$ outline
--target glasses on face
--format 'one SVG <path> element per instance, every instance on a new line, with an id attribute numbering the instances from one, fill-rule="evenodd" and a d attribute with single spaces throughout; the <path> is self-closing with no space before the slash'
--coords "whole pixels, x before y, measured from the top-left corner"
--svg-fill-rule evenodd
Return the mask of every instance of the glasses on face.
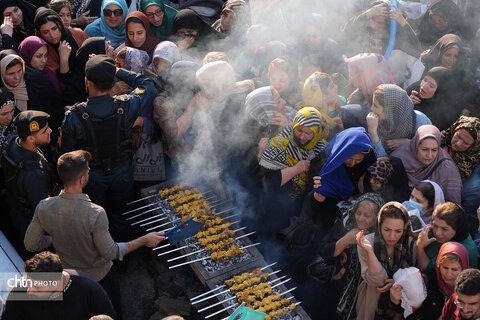
<path id="1" fill-rule="evenodd" d="M 162 9 L 158 9 L 154 12 L 149 12 L 144 14 L 149 18 L 153 18 L 155 16 L 159 17 L 163 16 L 163 11 Z"/>
<path id="2" fill-rule="evenodd" d="M 468 312 L 473 312 L 477 306 L 477 303 L 473 304 L 467 304 L 459 301 L 455 299 L 454 302 L 454 303 L 457 307 L 460 310 L 464 310 Z"/>
<path id="3" fill-rule="evenodd" d="M 122 16 L 123 14 L 123 10 L 121 9 L 109 10 L 111 9 L 104 9 L 103 12 L 104 16 L 109 17 L 113 15 L 117 17 Z"/>

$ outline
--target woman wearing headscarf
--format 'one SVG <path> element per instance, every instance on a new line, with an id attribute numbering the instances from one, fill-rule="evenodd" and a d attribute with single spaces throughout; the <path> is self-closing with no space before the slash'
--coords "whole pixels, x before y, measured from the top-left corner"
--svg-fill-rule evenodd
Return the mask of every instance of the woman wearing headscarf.
<path id="1" fill-rule="evenodd" d="M 307 183 L 307 174 L 311 159 L 313 159 L 323 151 L 327 143 L 324 136 L 325 121 L 321 115 L 315 108 L 310 107 L 306 107 L 299 110 L 295 116 L 292 126 L 287 126 L 279 135 L 272 138 L 269 142 L 267 147 L 261 157 L 259 164 L 264 170 L 267 176 L 270 176 L 271 181 L 269 184 L 276 189 L 288 183 L 291 185 L 290 191 L 293 198 L 299 197 L 303 195 L 306 189 Z"/>
<path id="2" fill-rule="evenodd" d="M 267 86 L 256 89 L 247 95 L 245 102 L 245 110 L 250 120 L 248 126 L 257 133 L 252 135 L 256 137 L 257 142 L 262 137 L 266 137 L 269 139 L 277 135 L 279 131 L 291 123 L 296 113 L 295 109 L 287 105 L 278 92 L 271 86 Z"/>
<path id="3" fill-rule="evenodd" d="M 183 59 L 177 47 L 173 42 L 169 41 L 163 41 L 157 45 L 153 53 L 152 65 L 153 73 L 157 75 L 157 79 L 156 83 L 161 89 L 165 90 L 166 81 L 168 72 L 174 63 Z"/>
<path id="4" fill-rule="evenodd" d="M 100 17 L 86 27 L 85 31 L 89 36 L 104 37 L 113 47 L 117 47 L 125 41 L 125 20 L 128 14 L 128 7 L 125 0 L 104 0 L 101 7 L 101 13 Z"/>
<path id="5" fill-rule="evenodd" d="M 76 53 L 74 68 L 70 78 L 64 90 L 61 98 L 64 105 L 72 105 L 80 101 L 86 101 L 88 96 L 85 85 L 85 66 L 89 58 L 90 54 L 106 54 L 113 58 L 113 49 L 110 44 L 107 43 L 104 37 L 91 37 L 85 40 Z"/>
<path id="6" fill-rule="evenodd" d="M 380 209 L 385 203 L 381 196 L 377 193 L 373 193 L 369 192 L 361 195 L 342 213 L 342 217 L 337 218 L 333 226 L 319 243 L 317 253 L 321 258 L 327 260 L 330 264 L 334 265 L 330 260 L 338 260 L 336 268 L 332 268 L 332 273 L 323 275 L 315 273 L 317 264 L 315 259 L 307 268 L 310 276 L 315 279 L 321 277 L 329 277 L 335 280 L 344 279 L 342 291 L 337 293 L 329 308 L 335 308 L 337 312 L 341 315 L 341 319 L 350 320 L 356 317 L 355 308 L 357 297 L 357 288 L 361 281 L 360 263 L 358 259 L 356 240 L 356 235 L 360 230 L 364 230 L 365 235 L 375 232 L 375 222 Z M 328 295 L 334 293 L 329 290 Z M 314 297 L 317 301 L 319 297 Z M 334 303 L 338 302 L 338 306 Z"/>
<path id="7" fill-rule="evenodd" d="M 243 0 L 229 0 L 224 3 L 221 13 L 220 18 L 213 23 L 212 26 L 215 30 L 223 34 L 228 35 L 238 43 L 244 40 L 245 34 L 250 22 L 249 16 L 250 12 L 247 3 Z"/>
<path id="8" fill-rule="evenodd" d="M 404 201 L 408 199 L 410 195 L 410 189 L 408 185 L 408 177 L 401 160 L 395 157 L 389 156 L 391 157 L 382 156 L 384 157 L 378 157 L 375 163 L 368 167 L 367 172 L 360 178 L 358 188 L 360 193 L 369 192 L 375 192 L 380 194 L 385 201 Z"/>
<path id="9" fill-rule="evenodd" d="M 427 72 L 422 80 L 410 86 L 407 90 L 410 94 L 410 98 L 414 104 L 414 109 L 423 113 L 431 120 L 433 125 L 437 126 L 441 130 L 447 129 L 458 117 L 461 110 L 455 106 L 460 105 L 453 101 L 456 89 L 456 85 L 451 78 L 453 74 L 448 68 L 438 66 L 431 69 Z"/>
<path id="10" fill-rule="evenodd" d="M 82 29 L 71 26 L 72 22 L 72 8 L 71 4 L 69 0 L 54 0 L 49 3 L 49 8 L 55 11 L 60 17 L 62 21 L 64 28 L 71 31 L 73 37 L 79 46 L 89 37 Z"/>
<path id="11" fill-rule="evenodd" d="M 171 7 L 164 4 L 162 0 L 140 0 L 138 4 L 139 10 L 146 15 L 150 23 L 150 34 L 154 37 L 159 39 L 162 41 L 167 40 L 172 33 L 172 27 L 174 19 L 178 11 Z"/>
<path id="12" fill-rule="evenodd" d="M 42 72 L 48 79 L 50 85 L 56 90 L 57 94 L 61 94 L 61 89 L 60 84 L 56 76 L 46 65 L 48 54 L 48 46 L 46 42 L 41 38 L 36 36 L 29 36 L 20 44 L 18 50 L 19 56 L 23 58 L 27 65 L 29 67 Z"/>
<path id="13" fill-rule="evenodd" d="M 413 188 L 417 182 L 428 179 L 438 183 L 444 192 L 445 199 L 454 202 L 460 203 L 461 199 L 462 181 L 457 166 L 448 153 L 441 148 L 441 133 L 434 125 L 423 125 L 417 129 L 415 136 L 407 143 L 405 143 L 392 153 L 392 155 L 401 159 L 408 175 L 410 188 Z"/>
<path id="14" fill-rule="evenodd" d="M 53 115 L 57 115 L 57 118 L 51 117 L 52 123 L 52 127 L 59 124 L 59 120 L 64 109 L 54 102 L 57 95 L 53 87 L 48 85 L 49 81 L 44 74 L 37 70 L 27 66 L 21 56 L 10 54 L 0 60 L 0 68 L 3 85 L 7 90 L 13 94 L 16 106 L 20 111 L 31 110 L 37 110 L 46 112 Z"/>
<path id="15" fill-rule="evenodd" d="M 54 72 L 62 83 L 66 83 L 74 69 L 75 57 L 77 51 L 82 43 L 77 43 L 70 30 L 64 28 L 62 21 L 58 14 L 51 9 L 40 7 L 35 14 L 35 28 L 38 36 L 45 40 L 47 43 L 48 51 L 47 67 Z"/>
<path id="16" fill-rule="evenodd" d="M 424 278 L 427 284 L 427 297 L 420 307 L 411 315 L 406 319 L 411 320 L 436 320 L 441 316 L 443 307 L 448 298 L 453 295 L 455 279 L 461 271 L 470 268 L 468 252 L 465 247 L 460 243 L 454 241 L 450 241 L 442 244 L 436 260 L 435 271 L 424 274 Z"/>
<path id="17" fill-rule="evenodd" d="M 327 122 L 327 135 L 331 140 L 331 137 L 343 129 L 341 125 L 340 111 L 340 107 L 346 104 L 346 99 L 342 96 L 337 95 L 338 89 L 331 76 L 325 73 L 316 72 L 308 77 L 304 84 L 302 92 L 302 105 L 316 108 L 320 112 Z"/>
<path id="18" fill-rule="evenodd" d="M 433 46 L 422 53 L 420 59 L 425 66 L 425 72 L 429 71 L 432 67 L 442 66 L 452 71 L 450 78 L 453 88 L 450 99 L 454 100 L 456 105 L 465 105 L 472 102 L 475 98 L 477 89 L 473 73 L 471 69 L 471 60 L 469 50 L 466 46 L 464 41 L 456 34 L 446 34 L 436 41 Z"/>
<path id="19" fill-rule="evenodd" d="M 431 124 L 431 122 L 423 113 L 413 110 L 413 104 L 405 90 L 394 84 L 382 84 L 377 87 L 373 94 L 373 101 L 371 111 L 366 117 L 368 131 L 374 145 L 378 156 L 384 156 L 396 149 L 402 144 L 412 138 L 418 127 L 427 124 Z"/>
<path id="20" fill-rule="evenodd" d="M 347 103 L 350 104 L 361 104 L 370 107 L 372 103 L 372 94 L 379 84 L 393 84 L 394 80 L 384 57 L 377 54 L 364 53 L 366 54 L 360 54 L 350 58 L 347 61 L 349 76 L 356 90 L 348 96 Z"/>
<path id="21" fill-rule="evenodd" d="M 461 37 L 455 34 L 446 34 L 441 37 L 428 49 L 422 52 L 420 59 L 425 66 L 425 72 L 436 66 L 442 66 L 456 72 L 465 72 L 468 67 L 470 62 L 466 51 L 465 44 Z"/>
<path id="22" fill-rule="evenodd" d="M 205 22 L 200 15 L 190 8 L 186 8 L 179 11 L 174 19 L 172 27 L 172 35 L 169 39 L 175 43 L 181 52 L 186 52 L 187 54 L 200 59 L 209 51 L 214 51 L 219 45 L 219 40 L 225 36 L 218 32 Z"/>
<path id="23" fill-rule="evenodd" d="M 327 231 L 332 225 L 336 217 L 337 210 L 336 206 L 339 201 L 343 200 L 347 200 L 358 193 L 359 182 L 361 178 L 367 170 L 376 160 L 376 156 L 369 137 L 364 128 L 358 127 L 353 127 L 340 132 L 333 138 L 325 149 L 325 154 L 316 162 L 311 164 L 307 162 L 310 175 L 317 174 L 313 179 L 313 185 L 309 184 L 307 190 L 315 189 L 306 195 L 303 205 L 301 215 L 307 217 L 316 222 L 322 230 Z"/>
<path id="24" fill-rule="evenodd" d="M 317 244 L 331 229 L 338 215 L 338 209 L 337 204 L 342 200 L 347 200 L 356 193 L 359 178 L 376 159 L 368 136 L 364 128 L 350 128 L 335 135 L 324 151 L 312 161 L 308 171 L 310 183 L 307 188 L 310 192 L 305 196 L 299 216 L 292 217 L 289 226 L 281 231 L 285 248 L 287 262 L 295 281 L 303 286 L 299 289 L 301 299 L 314 293 L 309 291 L 318 291 L 317 285 L 310 285 L 305 271 L 314 257 L 313 253 L 318 249 Z M 290 217 L 294 211 L 291 210 L 280 217 L 275 210 L 275 224 L 286 216 Z M 315 308 L 312 302 L 307 306 L 314 312 Z M 320 177 L 314 177 L 312 187 L 311 178 L 316 173 Z M 312 107 L 300 109 L 310 109 L 319 113 Z M 317 272 L 312 269 L 316 276 L 320 277 Z M 273 212 L 269 220 L 273 220 Z M 271 200 L 267 205 L 272 206 Z M 276 201 L 282 203 L 280 199 Z"/>
<path id="25" fill-rule="evenodd" d="M 407 268 L 415 265 L 416 259 L 416 249 L 414 240 L 409 237 L 410 223 L 408 212 L 404 206 L 397 202 L 393 201 L 387 203 L 381 208 L 377 218 L 375 233 L 365 235 L 363 231 L 356 234 L 359 261 L 360 260 L 362 281 L 358 288 L 358 297 L 356 305 L 357 319 L 388 319 L 390 314 L 395 313 L 395 308 L 390 300 L 389 291 L 393 284 L 393 276 L 395 272 L 402 268 Z"/>
<path id="26" fill-rule="evenodd" d="M 147 52 L 149 58 L 149 62 L 151 61 L 155 47 L 159 44 L 161 40 L 150 35 L 150 24 L 147 18 L 143 13 L 138 11 L 134 11 L 127 16 L 125 23 L 125 29 L 126 37 L 125 46 L 133 48 Z"/>
<path id="27" fill-rule="evenodd" d="M 46 112 L 51 116 L 50 120 L 53 129 L 59 127 L 64 116 L 64 106 L 58 103 L 58 97 L 62 92 L 59 81 L 54 73 L 46 66 L 48 53 L 48 45 L 43 39 L 36 36 L 27 37 L 19 46 L 18 52 L 25 62 L 26 66 L 24 75 L 27 86 L 27 90 L 32 100 L 28 104 L 33 103 L 37 105 L 43 104 L 42 110 Z M 32 102 L 37 98 L 41 97 L 38 103 Z"/>
<path id="28" fill-rule="evenodd" d="M 16 49 L 21 42 L 28 36 L 34 35 L 35 31 L 34 25 L 33 23 L 35 15 L 36 7 L 28 2 L 21 0 L 2 0 L 0 3 L 0 24 L 3 24 L 9 21 L 13 24 L 13 30 L 12 34 L 2 34 L 2 42 L 4 37 L 11 38 L 13 41 L 13 48 Z"/>
<path id="29" fill-rule="evenodd" d="M 465 246 L 468 253 L 471 268 L 477 268 L 478 264 L 478 254 L 477 247 L 469 232 L 469 224 L 465 213 L 462 207 L 454 202 L 447 201 L 438 205 L 433 212 L 432 224 L 425 227 L 420 233 L 417 239 L 418 257 L 418 266 L 422 271 L 434 269 L 441 245 L 450 241 L 458 242 Z"/>
<path id="30" fill-rule="evenodd" d="M 383 0 L 377 0 L 370 3 L 368 10 L 349 20 L 343 27 L 343 32 L 345 39 L 345 47 L 349 56 L 361 53 L 369 52 L 384 55 L 389 44 L 390 34 L 390 24 L 392 20 L 397 22 L 397 29 L 395 45 L 394 49 L 401 50 L 411 56 L 417 57 L 420 52 L 420 45 L 416 35 L 412 28 L 404 17 L 400 9 L 392 10 L 390 2 Z"/>
<path id="31" fill-rule="evenodd" d="M 444 150 L 448 152 L 459 169 L 463 183 L 462 200 L 462 206 L 469 215 L 476 217 L 476 211 L 480 202 L 480 167 L 478 166 L 480 163 L 480 120 L 475 117 L 460 116 L 458 120 L 447 129 L 443 138 L 444 144 Z"/>
<path id="32" fill-rule="evenodd" d="M 435 43 L 438 39 L 447 34 L 455 34 L 467 40 L 473 39 L 473 30 L 470 30 L 468 26 L 464 21 L 465 19 L 462 15 L 457 5 L 451 0 L 441 0 L 435 2 L 428 10 L 424 16 L 418 28 L 418 38 L 424 47 L 428 47 Z"/>
<path id="33" fill-rule="evenodd" d="M 300 210 L 302 201 L 307 191 L 311 190 L 307 176 L 314 176 L 310 172 L 324 163 L 326 159 L 324 150 L 326 143 L 324 135 L 325 122 L 319 112 L 315 108 L 307 107 L 299 110 L 295 116 L 293 124 L 286 127 L 276 136 L 269 140 L 256 169 L 256 173 L 260 180 L 260 185 L 263 189 L 263 194 L 258 204 L 258 215 L 251 224 L 252 226 L 266 219 L 270 222 L 268 226 L 262 230 L 258 237 L 274 237 L 276 233 L 288 226 L 291 217 L 297 215 Z"/>
<path id="34" fill-rule="evenodd" d="M 2 152 L 5 144 L 10 136 L 16 134 L 16 128 L 13 122 L 13 118 L 20 112 L 15 106 L 14 96 L 5 88 L 0 88 L 0 152 Z"/>
<path id="35" fill-rule="evenodd" d="M 445 202 L 443 191 L 439 185 L 435 182 L 430 180 L 424 180 L 417 183 L 412 190 L 410 200 L 406 202 L 407 204 L 403 203 L 405 204 L 408 210 L 417 209 L 419 210 L 422 219 L 425 224 L 432 224 L 432 216 L 433 212 L 437 206 L 441 203 Z"/>

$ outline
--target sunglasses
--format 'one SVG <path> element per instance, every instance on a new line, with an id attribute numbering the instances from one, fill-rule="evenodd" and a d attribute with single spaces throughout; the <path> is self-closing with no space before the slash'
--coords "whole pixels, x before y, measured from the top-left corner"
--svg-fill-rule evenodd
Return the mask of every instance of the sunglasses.
<path id="1" fill-rule="evenodd" d="M 103 12 L 104 16 L 110 16 L 114 15 L 114 16 L 118 17 L 123 15 L 123 10 L 121 9 L 112 10 L 108 9 L 104 9 Z"/>

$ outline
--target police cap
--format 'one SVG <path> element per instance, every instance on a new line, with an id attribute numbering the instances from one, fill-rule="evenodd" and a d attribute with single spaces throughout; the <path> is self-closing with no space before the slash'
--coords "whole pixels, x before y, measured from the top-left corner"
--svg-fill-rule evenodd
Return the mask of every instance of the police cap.
<path id="1" fill-rule="evenodd" d="M 116 72 L 116 68 L 114 60 L 110 58 L 106 55 L 96 55 L 87 61 L 85 68 L 85 74 L 87 79 L 93 82 L 97 82 L 112 83 Z"/>
<path id="2" fill-rule="evenodd" d="M 29 135 L 39 131 L 47 125 L 49 117 L 49 114 L 41 111 L 28 110 L 30 111 L 25 111 L 21 112 L 15 117 L 14 122 L 18 133 L 21 137 L 22 134 Z"/>

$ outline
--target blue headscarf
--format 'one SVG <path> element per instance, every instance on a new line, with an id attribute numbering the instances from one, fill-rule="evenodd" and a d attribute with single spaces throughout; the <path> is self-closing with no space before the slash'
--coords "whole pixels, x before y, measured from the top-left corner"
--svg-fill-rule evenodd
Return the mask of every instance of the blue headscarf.
<path id="1" fill-rule="evenodd" d="M 101 37 L 105 37 L 108 42 L 114 47 L 118 46 L 125 41 L 125 20 L 128 14 L 128 7 L 125 0 L 103 0 L 101 8 L 101 16 L 85 28 L 85 32 L 90 36 Z M 123 12 L 122 22 L 117 28 L 112 28 L 107 25 L 103 11 L 109 4 L 114 4 L 120 6 Z"/>
<path id="2" fill-rule="evenodd" d="M 345 130 L 335 135 L 325 150 L 328 157 L 319 174 L 322 178 L 322 186 L 315 191 L 328 198 L 334 198 L 343 200 L 347 199 L 355 193 L 355 187 L 348 174 L 346 168 L 343 164 L 354 155 L 369 150 L 370 152 L 364 156 L 363 165 L 365 169 L 376 161 L 376 157 L 369 137 L 365 129 L 360 127 L 354 127 Z"/>

